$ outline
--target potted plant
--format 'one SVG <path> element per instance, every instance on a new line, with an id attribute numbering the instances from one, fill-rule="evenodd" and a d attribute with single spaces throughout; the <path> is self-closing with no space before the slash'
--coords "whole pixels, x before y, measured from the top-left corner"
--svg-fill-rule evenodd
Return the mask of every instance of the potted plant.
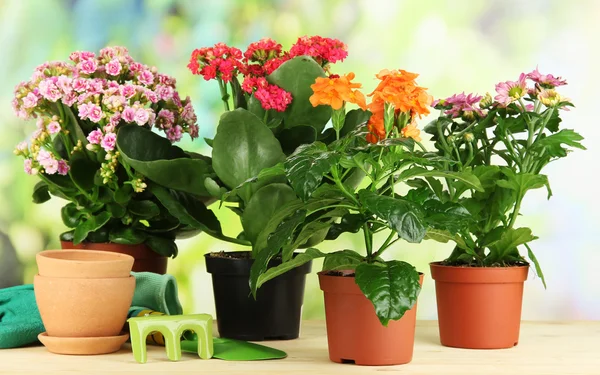
<path id="1" fill-rule="evenodd" d="M 489 93 L 484 96 L 458 94 L 434 103 L 441 115 L 424 129 L 433 136 L 439 156 L 453 161 L 439 163 L 437 167 L 447 171 L 462 172 L 469 171 L 479 177 L 484 190 L 478 192 L 458 181 L 447 180 L 448 191 L 436 196 L 443 202 L 458 203 L 467 208 L 474 218 L 468 227 L 454 234 L 440 232 L 431 234 L 432 238 L 455 242 L 455 249 L 446 261 L 431 263 L 432 276 L 436 282 L 440 337 L 442 345 L 465 348 L 506 348 L 518 345 L 523 286 L 527 277 L 530 261 L 534 264 L 537 274 L 545 285 L 544 275 L 528 243 L 536 239 L 530 228 L 517 226 L 517 221 L 524 197 L 529 190 L 546 187 L 549 199 L 552 194 L 547 176 L 540 173 L 548 163 L 566 156 L 571 148 L 585 149 L 580 142 L 583 137 L 571 129 L 559 129 L 561 111 L 572 105 L 569 100 L 561 96 L 556 88 L 566 84 L 565 80 L 549 75 L 542 75 L 537 69 L 528 74 L 521 74 L 518 80 L 503 82 L 496 85 L 497 96 L 493 99 Z M 523 248 L 527 250 L 528 260 L 518 252 Z"/>
<path id="2" fill-rule="evenodd" d="M 482 190 L 477 178 L 468 172 L 436 170 L 430 167 L 444 158 L 425 151 L 420 142 L 420 133 L 416 126 L 416 118 L 429 113 L 430 96 L 415 81 L 417 75 L 409 72 L 384 70 L 376 77 L 381 81 L 372 94 L 369 108 L 371 114 L 366 128 L 362 126 L 328 145 L 318 143 L 302 146 L 285 161 L 281 171 L 302 201 L 285 204 L 276 212 L 260 234 L 255 248 L 259 250 L 250 274 L 253 293 L 270 279 L 312 259 L 324 257 L 323 271 L 319 273 L 320 286 L 325 295 L 326 320 L 330 359 L 335 362 L 352 362 L 362 365 L 387 365 L 408 363 L 412 358 L 416 313 L 416 304 L 423 276 L 409 263 L 398 260 L 384 260 L 383 253 L 401 239 L 415 244 L 424 239 L 430 230 L 456 232 L 467 224 L 470 215 L 460 204 L 425 198 L 430 196 L 430 189 L 419 185 L 429 183 L 441 189 L 441 183 L 435 178 L 445 178 L 462 183 L 476 190 Z M 364 99 L 351 73 L 344 76 L 331 75 L 326 78 L 318 78 L 313 86 L 314 94 L 310 101 L 314 104 L 332 108 L 334 130 L 343 129 L 346 102 L 362 103 Z M 334 239 L 344 232 L 363 233 L 365 244 L 364 253 L 348 249 L 326 254 L 312 247 L 293 258 L 292 252 L 306 235 L 318 228 L 328 228 L 327 238 Z M 357 167 L 366 174 L 366 183 L 360 189 L 344 183 L 342 178 Z M 282 258 L 283 264 L 270 268 L 266 267 L 270 260 L 278 255 Z M 395 190 L 398 183 L 410 188 L 406 194 L 400 194 Z M 374 235 L 382 231 L 388 235 L 379 245 Z M 319 180 L 328 180 L 330 184 L 318 184 Z"/>
<path id="3" fill-rule="evenodd" d="M 36 119 L 37 128 L 29 140 L 18 145 L 14 153 L 24 158 L 24 169 L 27 174 L 36 175 L 40 180 L 35 187 L 33 197 L 34 203 L 44 203 L 53 195 L 69 201 L 61 210 L 62 221 L 70 230 L 60 236 L 62 247 L 71 249 L 78 248 L 103 250 L 126 253 L 136 258 L 133 270 L 166 273 L 167 257 L 176 256 L 177 248 L 174 239 L 181 235 L 197 233 L 194 228 L 169 213 L 169 201 L 195 201 L 196 197 L 168 191 L 171 180 L 170 171 L 149 161 L 153 153 L 167 148 L 173 157 L 192 158 L 180 149 L 170 145 L 188 132 L 193 139 L 199 134 L 195 115 L 189 99 L 181 100 L 172 77 L 158 73 L 156 69 L 136 62 L 124 47 L 107 47 L 97 55 L 91 52 L 72 52 L 68 62 L 47 62 L 36 68 L 30 80 L 17 85 L 12 104 L 18 116 L 25 120 Z M 126 158 L 117 148 L 116 142 L 118 136 L 139 159 Z M 153 127 L 165 132 L 166 139 L 150 131 Z M 149 179 L 143 173 L 150 168 L 154 171 Z"/>
<path id="4" fill-rule="evenodd" d="M 258 235 L 276 210 L 285 203 L 301 201 L 283 177 L 268 171 L 278 165 L 300 145 L 313 143 L 318 140 L 327 144 L 335 139 L 334 129 L 324 130 L 332 112 L 324 107 L 314 108 L 309 101 L 312 91 L 310 87 L 317 77 L 324 77 L 330 65 L 347 57 L 346 46 L 338 40 L 315 36 L 299 38 L 289 51 L 283 51 L 281 44 L 267 38 L 249 45 L 245 52 L 222 43 L 194 50 L 188 66 L 193 74 L 200 75 L 206 80 L 217 80 L 225 111 L 220 118 L 214 139 L 204 139 L 212 149 L 211 158 L 197 156 L 195 163 L 206 163 L 203 167 L 192 170 L 174 166 L 170 170 L 186 176 L 171 184 L 174 189 L 198 195 L 209 195 L 240 216 L 243 233 L 224 233 L 217 220 L 215 228 L 208 228 L 201 222 L 207 211 L 196 212 L 193 206 L 179 205 L 171 211 L 178 218 L 220 240 L 238 245 L 247 246 L 249 251 L 225 251 L 206 254 L 205 258 L 208 272 L 212 274 L 218 325 L 220 336 L 244 340 L 291 339 L 298 337 L 303 299 L 305 276 L 311 269 L 310 263 L 282 275 L 265 286 L 254 300 L 250 294 L 248 283 L 250 268 L 255 260 Z M 148 160 L 169 165 L 179 160 L 164 152 L 142 157 L 132 154 L 132 150 L 119 147 L 128 158 Z M 327 232 L 314 230 L 301 246 L 321 242 Z M 361 121 L 362 110 L 353 112 L 346 131 Z M 360 175 L 360 170 L 345 179 L 349 184 Z M 281 261 L 274 258 L 273 265 Z"/>

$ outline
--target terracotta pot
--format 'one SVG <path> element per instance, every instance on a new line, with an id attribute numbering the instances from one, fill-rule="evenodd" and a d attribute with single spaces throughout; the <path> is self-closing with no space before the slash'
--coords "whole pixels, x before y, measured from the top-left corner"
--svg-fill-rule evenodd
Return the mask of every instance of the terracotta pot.
<path id="1" fill-rule="evenodd" d="M 58 337 L 103 337 L 119 335 L 126 320 L 128 311 L 132 301 L 135 285 L 135 278 L 131 276 L 124 278 L 97 278 L 93 279 L 73 278 L 59 278 L 36 275 L 34 279 L 34 288 L 37 305 L 44 325 L 49 336 Z"/>
<path id="2" fill-rule="evenodd" d="M 330 360 L 339 363 L 354 363 L 358 365 L 395 365 L 408 363 L 412 360 L 415 330 L 417 304 L 398 321 L 390 321 L 387 327 L 383 326 L 377 317 L 373 305 L 363 294 L 357 285 L 353 276 L 331 276 L 325 271 L 319 273 L 320 287 L 324 292 L 327 333 Z M 422 273 L 420 279 L 421 284 L 423 280 Z"/>
<path id="3" fill-rule="evenodd" d="M 61 245 L 62 249 L 87 250 L 92 250 L 112 252 L 130 255 L 135 259 L 132 271 L 137 272 L 152 272 L 161 274 L 165 274 L 167 270 L 167 262 L 168 258 L 158 254 L 144 244 L 134 245 L 127 245 L 112 243 L 97 243 L 85 242 L 75 245 L 69 241 L 61 241 Z"/>
<path id="4" fill-rule="evenodd" d="M 476 349 L 493 349 L 508 348 L 518 345 L 519 335 L 524 282 L 527 278 L 529 266 L 505 267 L 459 267 L 443 266 L 438 261 L 430 264 L 432 277 L 435 281 L 440 337 L 441 344 L 445 346 Z"/>
<path id="5" fill-rule="evenodd" d="M 39 275 L 46 277 L 75 278 L 116 278 L 129 277 L 134 262 L 134 258 L 128 255 L 103 251 L 81 250 L 48 250 L 36 254 L 36 260 Z"/>

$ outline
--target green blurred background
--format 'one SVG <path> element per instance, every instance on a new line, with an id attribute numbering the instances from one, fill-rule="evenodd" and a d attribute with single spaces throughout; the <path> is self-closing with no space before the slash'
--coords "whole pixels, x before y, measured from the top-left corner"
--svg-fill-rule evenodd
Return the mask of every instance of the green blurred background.
<path id="1" fill-rule="evenodd" d="M 519 224 L 531 226 L 540 239 L 532 244 L 548 280 L 548 291 L 533 273 L 527 283 L 523 315 L 524 320 L 600 319 L 600 285 L 596 270 L 600 262 L 595 233 L 600 225 L 597 194 L 598 151 L 595 145 L 598 134 L 596 92 L 600 52 L 598 48 L 600 1 L 531 0 L 527 1 L 487 0 L 422 1 L 378 0 L 210 0 L 203 1 L 145 0 L 0 0 L 0 237 L 0 287 L 31 281 L 36 271 L 35 254 L 44 249 L 59 248 L 58 234 L 64 231 L 59 210 L 63 202 L 56 198 L 42 205 L 33 205 L 30 192 L 37 179 L 22 172 L 22 161 L 11 154 L 15 145 L 29 136 L 36 125 L 18 120 L 9 107 L 14 85 L 28 79 L 36 66 L 48 60 L 66 60 L 73 50 L 96 51 L 107 45 L 126 45 L 135 59 L 176 77 L 180 94 L 192 96 L 203 136 L 212 137 L 221 108 L 217 85 L 194 76 L 185 68 L 192 49 L 222 41 L 242 49 L 249 43 L 268 35 L 289 48 L 299 35 L 318 35 L 339 38 L 348 44 L 350 58 L 332 69 L 338 73 L 353 71 L 368 91 L 375 87 L 374 74 L 383 68 L 400 68 L 420 73 L 419 83 L 438 99 L 463 90 L 483 94 L 500 81 L 515 80 L 522 71 L 539 70 L 568 78 L 570 85 L 561 90 L 577 107 L 564 115 L 563 127 L 574 128 L 585 136 L 588 151 L 578 152 L 546 168 L 555 196 L 548 202 L 542 190 L 531 193 L 524 205 Z M 169 272 L 176 276 L 185 312 L 214 312 L 211 280 L 204 267 L 204 252 L 235 249 L 231 246 L 202 235 L 179 243 L 180 255 L 169 263 Z M 417 246 L 400 243 L 386 255 L 411 262 L 427 275 L 429 262 L 447 257 L 451 246 L 427 241 Z M 323 318 L 323 304 L 315 273 L 308 275 L 304 312 L 305 319 Z M 427 277 L 419 302 L 419 318 L 432 320 L 436 314 L 433 281 Z M 320 248 L 329 251 L 347 248 L 362 249 L 361 238 L 347 234 L 334 243 L 321 244 Z M 235 214 L 213 207 L 229 234 L 236 235 L 241 229 Z M 185 141 L 181 147 L 209 154 L 210 150 L 203 141 Z M 319 270 L 321 263 L 315 262 L 312 270 Z"/>

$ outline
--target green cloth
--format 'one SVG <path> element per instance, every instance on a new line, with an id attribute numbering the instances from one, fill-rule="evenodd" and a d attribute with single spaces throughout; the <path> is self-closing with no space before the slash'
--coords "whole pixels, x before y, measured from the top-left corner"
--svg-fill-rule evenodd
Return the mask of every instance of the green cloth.
<path id="1" fill-rule="evenodd" d="M 37 342 L 37 335 L 45 331 L 35 299 L 33 285 L 28 284 L 9 288 L 0 289 L 0 349 L 20 347 Z M 182 309 L 178 298 L 176 280 L 171 276 L 145 272 L 139 273 L 131 273 L 136 279 L 136 287 L 130 311 L 134 310 L 147 309 L 157 311 L 171 315 L 182 314 Z"/>

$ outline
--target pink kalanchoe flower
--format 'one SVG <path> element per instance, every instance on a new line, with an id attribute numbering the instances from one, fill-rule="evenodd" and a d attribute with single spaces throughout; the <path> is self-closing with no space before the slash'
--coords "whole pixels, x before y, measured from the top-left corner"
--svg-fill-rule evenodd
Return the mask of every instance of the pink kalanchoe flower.
<path id="1" fill-rule="evenodd" d="M 551 74 L 543 75 L 539 72 L 537 66 L 535 70 L 527 74 L 527 78 L 531 80 L 545 88 L 549 88 L 550 89 L 559 86 L 565 85 L 567 84 L 566 80 L 561 77 L 555 77 Z"/>
<path id="2" fill-rule="evenodd" d="M 130 123 L 134 121 L 136 113 L 136 109 L 132 107 L 126 107 L 123 111 L 121 115 L 121 118 L 126 122 Z"/>
<path id="3" fill-rule="evenodd" d="M 156 92 L 149 89 L 147 89 L 146 91 L 145 89 L 144 96 L 152 103 L 157 103 L 159 100 L 159 96 Z"/>
<path id="4" fill-rule="evenodd" d="M 79 71 L 79 73 L 88 74 L 86 75 L 92 74 L 97 70 L 98 66 L 97 67 L 97 62 L 93 59 L 86 59 L 88 60 L 84 60 L 77 64 L 77 68 Z"/>
<path id="5" fill-rule="evenodd" d="M 181 114 L 181 119 L 182 117 L 183 121 L 190 125 L 194 125 L 197 121 L 197 117 L 194 110 L 190 100 L 187 97 L 187 102 Z"/>
<path id="6" fill-rule="evenodd" d="M 194 139 L 198 137 L 199 133 L 199 127 L 196 125 L 190 125 L 188 131 L 190 135 L 191 138 Z"/>
<path id="7" fill-rule="evenodd" d="M 136 111 L 134 118 L 134 121 L 139 125 L 141 126 L 147 123 L 149 119 L 149 113 L 146 109 L 142 108 L 141 108 Z"/>
<path id="8" fill-rule="evenodd" d="M 100 144 L 103 149 L 108 152 L 114 150 L 116 143 L 116 134 L 114 133 L 109 133 L 105 135 Z"/>
<path id="9" fill-rule="evenodd" d="M 77 101 L 78 97 L 75 92 L 70 92 L 70 93 L 63 96 L 62 100 L 63 104 L 70 107 L 74 105 Z"/>
<path id="10" fill-rule="evenodd" d="M 23 98 L 23 108 L 28 109 L 32 108 L 36 106 L 38 102 L 38 97 L 34 94 L 31 92 L 29 93 L 28 93 L 26 97 Z"/>
<path id="11" fill-rule="evenodd" d="M 42 96 L 46 99 L 52 102 L 55 102 L 61 98 L 62 94 L 59 89 L 55 84 L 52 79 L 46 79 L 41 81 L 39 85 L 39 91 Z"/>
<path id="12" fill-rule="evenodd" d="M 145 70 L 141 71 L 138 77 L 139 82 L 140 82 L 148 86 L 153 84 L 154 79 L 154 75 L 148 70 Z"/>
<path id="13" fill-rule="evenodd" d="M 66 161 L 64 160 L 59 160 L 58 163 L 58 174 L 63 175 L 67 175 L 70 169 L 70 168 Z"/>
<path id="14" fill-rule="evenodd" d="M 101 131 L 96 129 L 91 132 L 90 133 L 87 137 L 88 142 L 91 144 L 100 144 L 102 141 L 104 136 Z"/>
<path id="15" fill-rule="evenodd" d="M 28 146 L 27 142 L 23 141 L 16 145 L 16 150 L 21 153 L 25 152 L 28 148 Z"/>
<path id="16" fill-rule="evenodd" d="M 41 165 L 44 167 L 45 173 L 51 175 L 55 174 L 58 170 L 58 161 L 54 159 L 52 159 Z"/>
<path id="17" fill-rule="evenodd" d="M 89 104 L 88 106 L 89 114 L 88 112 L 88 117 L 92 122 L 97 123 L 104 117 L 104 114 L 100 106 L 99 106 L 95 104 Z"/>
<path id="18" fill-rule="evenodd" d="M 290 93 L 275 85 L 269 85 L 266 87 L 261 87 L 256 90 L 254 94 L 261 104 L 262 108 L 266 110 L 273 109 L 277 111 L 281 112 L 285 111 L 287 107 L 292 101 L 292 97 Z"/>
<path id="19" fill-rule="evenodd" d="M 117 76 L 121 73 L 122 67 L 118 59 L 113 58 L 110 62 L 105 65 L 105 70 L 107 74 L 113 76 Z"/>
<path id="20" fill-rule="evenodd" d="M 502 82 L 497 84 L 495 89 L 498 94 L 495 98 L 499 105 L 506 107 L 511 103 L 527 95 L 528 91 L 526 81 L 526 75 L 522 73 L 517 81 L 510 81 Z"/>
<path id="21" fill-rule="evenodd" d="M 136 94 L 136 90 L 135 86 L 129 84 L 121 86 L 121 94 L 127 98 L 129 98 L 128 99 L 132 97 Z"/>
<path id="22" fill-rule="evenodd" d="M 158 127 L 163 129 L 167 129 L 171 128 L 175 121 L 175 118 L 174 113 L 166 109 L 161 109 L 158 115 L 157 121 L 157 125 Z"/>
<path id="23" fill-rule="evenodd" d="M 25 159 L 24 162 L 24 170 L 28 175 L 32 175 L 33 174 L 32 161 L 31 159 Z"/>
<path id="24" fill-rule="evenodd" d="M 49 162 L 49 161 L 54 159 L 53 155 L 48 151 L 44 149 L 41 149 L 38 153 L 36 160 L 43 166 Z"/>
<path id="25" fill-rule="evenodd" d="M 86 90 L 87 86 L 87 80 L 83 78 L 75 78 L 72 82 L 73 91 L 74 90 L 78 92 L 82 92 Z"/>
<path id="26" fill-rule="evenodd" d="M 67 95 L 71 93 L 73 89 L 73 79 L 64 75 L 60 75 L 62 76 L 59 76 L 56 83 L 57 87 L 59 87 L 62 92 Z"/>
<path id="27" fill-rule="evenodd" d="M 48 133 L 52 135 L 57 133 L 60 132 L 61 128 L 60 124 L 56 121 L 51 121 L 47 126 Z"/>
<path id="28" fill-rule="evenodd" d="M 182 129 L 182 127 L 178 125 L 175 126 L 165 131 L 168 139 L 173 143 L 177 142 L 181 140 L 183 134 Z"/>
<path id="29" fill-rule="evenodd" d="M 171 99 L 174 91 L 172 87 L 160 84 L 161 85 L 157 85 L 156 90 L 157 94 L 161 101 L 162 100 L 167 101 Z"/>

